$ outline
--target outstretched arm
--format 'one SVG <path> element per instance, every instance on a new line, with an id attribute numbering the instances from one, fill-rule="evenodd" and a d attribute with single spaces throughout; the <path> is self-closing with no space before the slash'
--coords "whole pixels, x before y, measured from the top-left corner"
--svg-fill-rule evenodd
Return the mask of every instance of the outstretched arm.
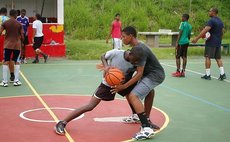
<path id="1" fill-rule="evenodd" d="M 211 28 L 210 26 L 206 26 L 200 33 L 199 35 L 192 40 L 192 43 L 196 43 L 200 38 L 208 32 Z"/>
<path id="2" fill-rule="evenodd" d="M 110 30 L 110 31 L 106 39 L 106 43 L 108 43 L 109 39 L 111 36 L 113 28 L 112 24 L 111 23 Z"/>

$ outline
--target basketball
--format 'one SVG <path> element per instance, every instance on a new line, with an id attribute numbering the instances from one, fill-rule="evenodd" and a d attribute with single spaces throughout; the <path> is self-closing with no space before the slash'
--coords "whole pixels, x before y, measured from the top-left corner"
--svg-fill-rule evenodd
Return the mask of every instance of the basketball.
<path id="1" fill-rule="evenodd" d="M 109 69 L 108 73 L 106 73 L 105 77 L 105 81 L 111 86 L 119 85 L 122 84 L 123 80 L 124 82 L 125 77 L 123 73 L 120 69 L 116 68 L 111 68 L 113 69 Z"/>
<path id="2" fill-rule="evenodd" d="M 211 36 L 212 35 L 208 32 L 206 33 L 201 37 L 205 40 L 208 40 Z"/>

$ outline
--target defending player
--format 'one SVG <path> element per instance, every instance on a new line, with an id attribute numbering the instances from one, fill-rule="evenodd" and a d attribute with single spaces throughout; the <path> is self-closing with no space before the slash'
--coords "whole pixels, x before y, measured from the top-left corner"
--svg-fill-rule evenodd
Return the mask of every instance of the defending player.
<path id="1" fill-rule="evenodd" d="M 135 29 L 135 28 L 129 26 L 125 28 L 124 28 L 122 32 L 122 39 L 124 44 L 132 46 L 132 48 L 129 52 L 128 57 L 127 57 L 129 61 L 130 62 L 137 67 L 137 72 L 129 81 L 124 84 L 116 86 L 115 87 L 112 91 L 114 93 L 121 91 L 132 85 L 138 81 L 137 85 L 132 90 L 130 94 L 126 96 L 127 100 L 131 103 L 141 122 L 142 129 L 133 137 L 138 140 L 143 139 L 147 139 L 154 135 L 154 131 L 149 122 L 143 105 L 141 101 L 144 98 L 157 86 L 163 82 L 165 78 L 165 75 L 163 67 L 162 67 L 157 59 L 150 49 L 144 44 L 143 43 L 138 41 L 136 37 L 137 33 Z"/>

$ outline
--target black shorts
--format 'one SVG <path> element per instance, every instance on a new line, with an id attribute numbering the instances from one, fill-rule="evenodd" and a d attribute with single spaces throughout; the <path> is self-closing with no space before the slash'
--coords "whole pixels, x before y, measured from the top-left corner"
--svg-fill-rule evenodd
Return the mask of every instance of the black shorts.
<path id="1" fill-rule="evenodd" d="M 181 45 L 178 44 L 177 48 L 176 46 L 176 58 L 185 57 L 187 57 L 187 51 L 189 44 L 189 43 Z"/>
<path id="2" fill-rule="evenodd" d="M 34 50 L 35 50 L 41 47 L 41 46 L 43 42 L 43 36 L 41 37 L 34 37 L 34 42 L 33 46 Z"/>
<path id="3" fill-rule="evenodd" d="M 13 60 L 16 64 L 16 62 L 20 62 L 20 50 L 8 49 L 5 48 L 4 51 L 4 62 L 9 61 L 11 60 L 11 56 L 12 58 L 12 62 Z"/>
<path id="4" fill-rule="evenodd" d="M 112 88 L 103 84 L 104 83 L 101 83 L 96 90 L 94 94 L 95 97 L 104 101 L 110 101 L 114 100 L 115 96 L 115 94 L 112 94 L 110 91 Z M 129 94 L 134 87 L 136 85 L 133 85 L 131 86 L 126 89 L 119 92 L 117 93 L 124 97 L 125 96 Z"/>
<path id="5" fill-rule="evenodd" d="M 221 48 L 219 47 L 211 47 L 205 46 L 204 58 L 205 57 L 207 57 L 213 59 L 213 58 L 217 59 L 221 59 Z"/>

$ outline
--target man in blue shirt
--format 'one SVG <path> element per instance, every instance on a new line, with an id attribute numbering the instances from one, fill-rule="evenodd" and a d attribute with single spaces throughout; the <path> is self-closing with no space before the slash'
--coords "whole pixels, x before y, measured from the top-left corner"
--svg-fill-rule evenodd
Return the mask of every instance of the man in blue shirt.
<path id="1" fill-rule="evenodd" d="M 17 21 L 21 23 L 23 27 L 24 33 L 24 38 L 23 45 L 21 51 L 21 57 L 20 57 L 21 59 L 21 63 L 27 63 L 25 59 L 25 44 L 26 46 L 29 42 L 28 41 L 28 34 L 29 20 L 27 16 L 25 16 L 26 14 L 26 10 L 24 9 L 22 9 L 20 13 L 21 15 L 17 17 Z"/>
<path id="2" fill-rule="evenodd" d="M 211 17 L 212 18 L 208 21 L 206 26 L 205 27 L 198 36 L 193 39 L 192 42 L 195 43 L 204 35 L 208 32 L 209 32 L 211 36 L 206 40 L 205 45 L 205 54 L 204 52 L 205 60 L 206 74 L 200 78 L 203 78 L 201 79 L 211 80 L 210 65 L 211 67 L 211 59 L 215 58 L 215 59 L 220 70 L 220 75 L 219 80 L 223 80 L 227 78 L 226 77 L 224 70 L 223 63 L 221 59 L 221 41 L 222 41 L 224 25 L 220 18 L 216 15 L 218 15 L 218 9 L 214 8 L 211 8 L 209 11 L 209 17 Z"/>

